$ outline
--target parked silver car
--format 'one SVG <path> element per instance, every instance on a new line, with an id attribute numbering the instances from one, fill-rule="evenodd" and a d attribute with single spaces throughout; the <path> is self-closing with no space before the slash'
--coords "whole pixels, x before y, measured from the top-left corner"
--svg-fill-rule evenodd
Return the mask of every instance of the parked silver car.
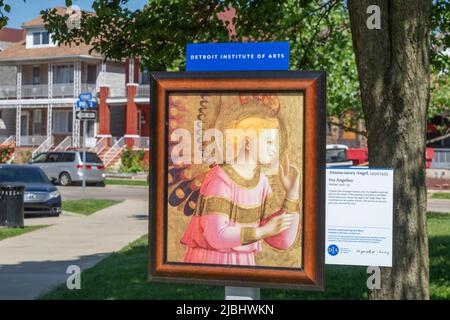
<path id="1" fill-rule="evenodd" d="M 96 153 L 90 152 L 86 152 L 86 163 L 83 165 L 83 152 L 77 151 L 66 151 L 64 152 L 46 152 L 36 155 L 30 162 L 30 164 L 40 167 L 45 172 L 49 179 L 55 178 L 61 185 L 66 186 L 71 184 L 74 182 L 82 182 L 84 171 L 86 175 L 86 183 L 95 183 L 98 185 L 104 185 L 105 175 L 105 167 L 103 163 Z"/>

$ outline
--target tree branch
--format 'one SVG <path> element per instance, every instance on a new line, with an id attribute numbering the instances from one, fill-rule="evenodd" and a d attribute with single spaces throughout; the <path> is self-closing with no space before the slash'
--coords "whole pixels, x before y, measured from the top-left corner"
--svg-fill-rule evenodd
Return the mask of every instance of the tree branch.
<path id="1" fill-rule="evenodd" d="M 334 6 L 336 6 L 339 2 L 340 4 L 340 0 L 335 0 L 337 1 L 332 1 L 325 3 L 322 7 L 321 5 L 320 9 L 324 8 L 326 4 L 330 4 L 329 5 L 322 14 L 317 22 L 316 27 L 315 25 L 315 30 L 305 50 L 301 59 L 300 60 L 299 66 L 303 66 L 305 61 L 306 61 L 307 55 L 313 44 L 319 32 L 319 26 L 322 20 L 327 18 Z"/>
<path id="2" fill-rule="evenodd" d="M 450 137 L 450 132 L 449 132 L 444 135 L 428 140 L 426 142 L 427 145 L 432 144 L 432 143 L 444 140 Z"/>

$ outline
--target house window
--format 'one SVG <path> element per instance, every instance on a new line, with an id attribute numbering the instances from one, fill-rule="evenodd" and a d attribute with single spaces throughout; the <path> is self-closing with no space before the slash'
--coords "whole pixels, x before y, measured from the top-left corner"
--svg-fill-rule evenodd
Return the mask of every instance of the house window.
<path id="1" fill-rule="evenodd" d="M 49 33 L 47 32 L 42 32 L 41 35 L 41 44 L 46 45 L 50 44 L 49 43 Z"/>
<path id="2" fill-rule="evenodd" d="M 40 110 L 34 110 L 33 113 L 33 134 L 38 135 L 41 133 L 42 117 L 42 111 Z"/>
<path id="3" fill-rule="evenodd" d="M 53 83 L 60 84 L 74 83 L 74 66 L 72 65 L 59 65 L 54 67 L 53 78 Z"/>
<path id="4" fill-rule="evenodd" d="M 37 85 L 40 84 L 40 67 L 33 67 L 33 85 Z"/>
<path id="5" fill-rule="evenodd" d="M 73 112 L 71 111 L 54 111 L 53 118 L 53 132 L 56 134 L 63 134 L 72 133 L 73 121 Z"/>
<path id="6" fill-rule="evenodd" d="M 41 33 L 39 32 L 35 32 L 37 33 L 33 33 L 33 45 L 40 45 L 41 43 Z"/>
<path id="7" fill-rule="evenodd" d="M 144 68 L 141 72 L 141 79 L 140 84 L 144 84 L 145 85 L 149 84 L 149 72 L 147 68 Z"/>
<path id="8" fill-rule="evenodd" d="M 42 32 L 34 32 L 33 35 L 33 45 L 36 46 L 42 45 L 46 45 L 50 44 L 50 36 L 48 32 L 46 31 Z"/>
<path id="9" fill-rule="evenodd" d="M 96 83 L 97 73 L 97 66 L 95 65 L 88 65 L 87 68 L 87 83 L 90 84 L 94 84 Z"/>

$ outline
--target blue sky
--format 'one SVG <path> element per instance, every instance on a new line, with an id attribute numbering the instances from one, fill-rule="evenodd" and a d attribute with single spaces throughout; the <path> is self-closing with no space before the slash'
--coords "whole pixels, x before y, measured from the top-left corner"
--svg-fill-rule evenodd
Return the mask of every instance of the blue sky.
<path id="1" fill-rule="evenodd" d="M 22 23 L 33 19 L 38 16 L 41 10 L 58 6 L 65 6 L 65 0 L 26 0 L 25 2 L 22 0 L 6 0 L 5 2 L 11 6 L 11 11 L 8 15 L 9 19 L 7 27 L 14 28 L 21 28 Z M 148 0 L 129 0 L 127 7 L 132 10 L 143 8 L 144 4 L 148 3 Z M 85 10 L 91 10 L 91 5 L 93 2 L 93 0 L 73 0 L 73 4 L 78 6 Z"/>

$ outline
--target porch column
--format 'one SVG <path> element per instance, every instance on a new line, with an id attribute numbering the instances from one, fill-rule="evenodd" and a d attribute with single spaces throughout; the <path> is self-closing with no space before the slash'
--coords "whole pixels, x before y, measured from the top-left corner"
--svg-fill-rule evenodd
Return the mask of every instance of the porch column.
<path id="1" fill-rule="evenodd" d="M 53 105 L 49 104 L 47 106 L 47 137 L 51 137 L 52 135 L 52 106 Z"/>
<path id="2" fill-rule="evenodd" d="M 77 61 L 74 61 L 74 97 L 77 99 L 81 92 L 81 63 L 79 60 L 75 60 Z"/>
<path id="3" fill-rule="evenodd" d="M 128 71 L 127 78 L 129 84 L 135 83 L 135 63 L 134 58 L 130 58 L 128 61 Z"/>
<path id="4" fill-rule="evenodd" d="M 17 65 L 17 76 L 16 80 L 17 92 L 17 100 L 21 100 L 21 96 L 22 78 L 22 65 Z"/>
<path id="5" fill-rule="evenodd" d="M 53 64 L 49 63 L 48 64 L 48 97 L 50 100 L 53 96 Z"/>
<path id="6" fill-rule="evenodd" d="M 98 132 L 97 137 L 102 138 L 108 138 L 108 145 L 109 147 L 111 142 L 110 119 L 110 111 L 109 107 L 107 103 L 107 96 L 108 98 L 110 88 L 107 86 L 101 86 L 100 89 L 99 99 L 98 116 Z"/>
<path id="7" fill-rule="evenodd" d="M 126 118 L 125 137 L 124 135 L 126 145 L 130 148 L 132 148 L 134 144 L 134 138 L 139 138 L 138 131 L 138 109 L 137 105 L 134 100 L 137 94 L 138 84 L 130 83 L 127 86 L 127 95 L 126 114 Z"/>
<path id="8" fill-rule="evenodd" d="M 16 109 L 16 136 L 15 141 L 16 139 L 16 146 L 20 146 L 21 144 L 21 138 L 20 140 L 21 134 L 21 105 L 22 104 L 18 103 Z M 20 65 L 17 65 L 16 84 L 17 100 L 21 101 L 21 97 L 22 77 L 22 65 L 18 64 Z"/>
<path id="9" fill-rule="evenodd" d="M 22 107 L 19 103 L 16 107 L 16 142 L 16 146 L 21 146 L 21 108 Z"/>

